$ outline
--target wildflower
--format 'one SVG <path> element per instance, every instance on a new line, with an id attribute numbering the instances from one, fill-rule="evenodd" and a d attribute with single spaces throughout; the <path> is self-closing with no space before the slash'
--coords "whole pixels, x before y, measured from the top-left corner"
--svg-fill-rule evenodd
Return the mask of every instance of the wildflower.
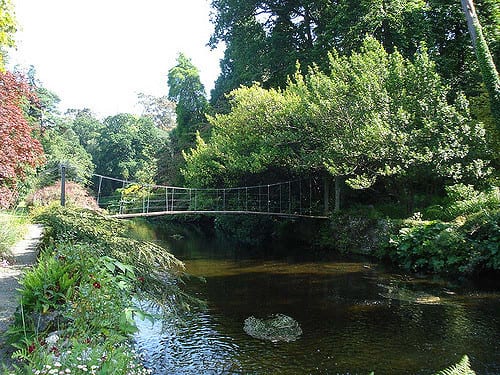
<path id="1" fill-rule="evenodd" d="M 56 367 L 60 367 L 63 365 L 59 362 L 55 362 L 54 365 Z"/>
<path id="2" fill-rule="evenodd" d="M 30 354 L 34 352 L 36 348 L 35 343 L 32 343 L 32 344 L 28 346 L 28 353 L 30 353 Z"/>
<path id="3" fill-rule="evenodd" d="M 138 277 L 137 280 L 142 283 L 145 281 L 144 277 Z"/>
<path id="4" fill-rule="evenodd" d="M 54 345 L 59 339 L 59 336 L 57 334 L 53 333 L 46 338 L 45 342 L 50 345 Z"/>
<path id="5" fill-rule="evenodd" d="M 88 370 L 87 366 L 86 365 L 82 365 L 81 364 L 77 365 L 77 368 L 83 371 L 83 372 L 87 372 Z"/>
<path id="6" fill-rule="evenodd" d="M 6 259 L 2 259 L 1 263 L 0 261 L 0 266 L 3 267 L 8 267 L 10 265 L 8 261 Z"/>
<path id="7" fill-rule="evenodd" d="M 96 281 L 96 282 L 93 283 L 93 287 L 97 289 L 100 289 L 101 288 L 101 284 L 100 283 Z"/>

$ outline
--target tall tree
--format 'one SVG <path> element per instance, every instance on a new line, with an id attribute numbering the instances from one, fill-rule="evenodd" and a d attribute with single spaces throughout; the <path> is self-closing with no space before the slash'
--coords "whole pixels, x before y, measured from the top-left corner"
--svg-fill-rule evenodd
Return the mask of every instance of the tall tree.
<path id="1" fill-rule="evenodd" d="M 205 130 L 207 123 L 205 115 L 208 108 L 208 104 L 204 87 L 201 82 L 198 68 L 194 65 L 188 57 L 181 53 L 177 59 L 177 64 L 172 68 L 168 72 L 169 99 L 176 103 L 177 125 L 174 132 L 182 149 L 194 142 L 196 131 Z"/>
<path id="2" fill-rule="evenodd" d="M 17 30 L 16 22 L 14 16 L 14 12 L 12 2 L 9 0 L 0 0 L 0 71 L 4 70 L 6 50 L 4 49 L 15 46 L 14 35 Z"/>
<path id="3" fill-rule="evenodd" d="M 258 84 L 233 91 L 231 95 L 231 112 L 210 117 L 214 132 L 208 143 L 199 137 L 196 147 L 186 154 L 187 165 L 183 172 L 188 182 L 193 185 L 211 185 L 223 182 L 239 183 L 249 175 L 267 174 L 268 179 L 281 169 L 292 175 L 306 172 L 327 173 L 356 189 L 371 187 L 379 177 L 396 184 L 399 195 L 410 200 L 415 190 L 422 188 L 425 184 L 436 185 L 458 181 L 479 182 L 488 172 L 485 148 L 484 129 L 469 117 L 466 100 L 460 96 L 455 103 L 449 103 L 448 92 L 424 48 L 417 52 L 413 62 L 405 58 L 398 52 L 388 53 L 378 41 L 369 37 L 364 42 L 360 51 L 344 57 L 336 53 L 330 54 L 328 74 L 317 67 L 310 68 L 307 74 L 297 73 L 283 90 L 265 89 Z"/>
<path id="4" fill-rule="evenodd" d="M 297 59 L 304 70 L 313 63 L 324 69 L 328 68 L 328 51 L 335 49 L 343 56 L 361 47 L 366 34 L 372 35 L 390 52 L 396 49 L 406 58 L 412 58 L 421 42 L 425 42 L 440 74 L 452 87 L 451 96 L 462 90 L 468 97 L 481 95 L 479 70 L 476 65 L 460 5 L 456 0 L 365 0 L 357 1 L 297 0 L 287 1 L 265 0 L 212 0 L 214 31 L 210 41 L 212 47 L 223 41 L 227 47 L 226 53 L 221 63 L 221 74 L 212 93 L 211 102 L 220 111 L 229 108 L 224 103 L 224 94 L 241 85 L 250 85 L 254 81 L 262 83 L 265 88 L 285 87 L 287 75 L 293 74 Z M 478 6 L 485 21 L 485 37 L 492 50 L 493 60 L 500 60 L 498 0 L 477 0 Z"/>
<path id="5" fill-rule="evenodd" d="M 160 157 L 159 166 L 160 173 L 159 178 L 163 183 L 177 184 L 182 183 L 182 178 L 180 170 L 184 164 L 184 160 L 182 156 L 182 151 L 194 146 L 197 131 L 207 135 L 209 134 L 209 126 L 206 116 L 209 107 L 207 101 L 204 87 L 200 79 L 199 70 L 194 65 L 188 57 L 181 53 L 178 57 L 176 65 L 169 70 L 168 75 L 168 83 L 169 89 L 168 98 L 176 104 L 176 114 L 177 126 L 170 132 L 169 141 L 169 145 L 163 149 Z"/>
<path id="6" fill-rule="evenodd" d="M 30 103 L 36 103 L 37 98 L 22 77 L 8 72 L 0 72 L 0 207 L 5 207 L 12 203 L 15 197 L 17 184 L 25 178 L 27 170 L 43 164 L 44 156 L 41 144 L 33 135 L 35 127 L 29 124 L 24 112 L 23 108 Z"/>
<path id="7" fill-rule="evenodd" d="M 485 84 L 490 97 L 491 109 L 496 125 L 498 134 L 500 134 L 500 78 L 487 43 L 484 37 L 482 28 L 475 10 L 474 4 L 472 0 L 461 0 L 463 10 L 467 21 L 469 32 L 483 78 Z"/>
<path id="8" fill-rule="evenodd" d="M 100 132 L 97 150 L 93 157 L 97 172 L 100 174 L 149 183 L 153 183 L 156 173 L 157 153 L 162 147 L 166 140 L 166 134 L 159 129 L 155 127 L 151 119 L 142 117 L 138 118 L 130 114 L 120 114 L 108 117 L 104 121 L 104 125 Z"/>
<path id="9" fill-rule="evenodd" d="M 173 129 L 176 125 L 176 106 L 173 101 L 169 100 L 167 96 L 161 96 L 159 97 L 142 93 L 138 93 L 138 103 L 143 107 L 142 116 L 151 118 L 156 127 L 167 131 Z"/>

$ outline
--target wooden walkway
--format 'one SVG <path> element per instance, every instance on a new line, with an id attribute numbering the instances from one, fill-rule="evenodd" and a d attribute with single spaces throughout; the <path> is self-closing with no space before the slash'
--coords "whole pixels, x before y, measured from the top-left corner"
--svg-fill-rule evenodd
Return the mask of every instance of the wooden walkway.
<path id="1" fill-rule="evenodd" d="M 110 215 L 110 217 L 120 219 L 126 219 L 140 217 L 154 217 L 168 215 L 225 215 L 229 214 L 234 215 L 260 215 L 280 217 L 287 218 L 298 218 L 321 219 L 328 219 L 328 216 L 322 216 L 299 214 L 280 213 L 272 212 L 265 212 L 243 211 L 198 211 L 191 210 L 187 211 L 172 211 L 144 212 L 121 214 Z"/>

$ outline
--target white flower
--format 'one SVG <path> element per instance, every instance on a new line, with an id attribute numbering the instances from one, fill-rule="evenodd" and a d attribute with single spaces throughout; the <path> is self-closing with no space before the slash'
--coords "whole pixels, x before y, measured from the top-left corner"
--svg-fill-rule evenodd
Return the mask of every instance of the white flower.
<path id="1" fill-rule="evenodd" d="M 59 337 L 56 333 L 52 333 L 45 340 L 47 344 L 52 345 L 56 344 L 59 339 Z"/>
<path id="2" fill-rule="evenodd" d="M 63 365 L 59 362 L 55 362 L 54 365 L 56 367 L 60 367 Z"/>

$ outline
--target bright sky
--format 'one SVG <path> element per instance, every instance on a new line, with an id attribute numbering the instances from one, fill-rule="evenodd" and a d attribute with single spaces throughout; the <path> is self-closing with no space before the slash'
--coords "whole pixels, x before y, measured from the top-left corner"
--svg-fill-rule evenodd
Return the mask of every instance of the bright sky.
<path id="1" fill-rule="evenodd" d="M 209 19 L 210 8 L 208 0 L 14 0 L 16 16 L 20 29 L 17 35 L 17 51 L 10 51 L 10 66 L 18 64 L 25 66 L 34 65 L 37 71 L 37 76 L 46 88 L 56 93 L 61 99 L 60 109 L 89 107 L 100 117 L 124 112 L 138 113 L 137 92 L 155 95 L 164 95 L 168 94 L 167 79 L 168 70 L 173 67 L 180 52 L 188 56 L 200 71 L 201 80 L 209 94 L 219 73 L 219 61 L 224 53 L 222 48 L 212 51 L 206 46 L 213 29 Z"/>

